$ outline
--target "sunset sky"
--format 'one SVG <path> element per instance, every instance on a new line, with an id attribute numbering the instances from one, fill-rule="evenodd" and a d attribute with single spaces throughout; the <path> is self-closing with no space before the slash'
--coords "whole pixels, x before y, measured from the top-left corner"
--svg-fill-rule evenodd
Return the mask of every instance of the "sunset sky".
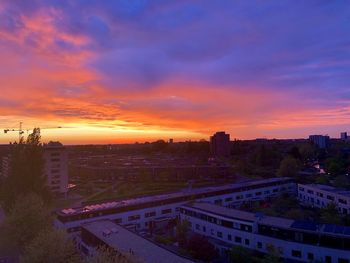
<path id="1" fill-rule="evenodd" d="M 310 133 L 327 134 L 337 138 L 341 131 L 350 131 L 350 1 L 311 1 L 285 0 L 265 1 L 203 0 L 197 1 L 183 0 L 117 0 L 113 1 L 89 0 L 21 0 L 0 0 L 0 129 L 17 128 L 21 120 L 27 129 L 35 126 L 51 128 L 63 125 L 62 129 L 42 130 L 43 140 L 59 140 L 66 144 L 85 143 L 108 143 L 139 142 L 173 138 L 177 140 L 207 139 L 211 133 L 222 129 L 230 133 L 232 138 L 247 139 L 260 137 L 277 138 L 307 137 Z M 3 134 L 1 130 L 0 143 L 7 143 L 18 138 L 16 133 Z"/>

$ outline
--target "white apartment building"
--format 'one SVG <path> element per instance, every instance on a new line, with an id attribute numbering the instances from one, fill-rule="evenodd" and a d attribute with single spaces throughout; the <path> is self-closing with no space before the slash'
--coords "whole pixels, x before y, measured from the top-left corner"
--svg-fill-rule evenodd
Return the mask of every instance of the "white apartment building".
<path id="1" fill-rule="evenodd" d="M 339 213 L 344 214 L 350 214 L 350 191 L 348 191 L 330 186 L 318 184 L 298 184 L 298 199 L 302 204 L 313 207 L 322 208 L 326 207 L 329 203 L 334 203 L 338 208 Z"/>
<path id="2" fill-rule="evenodd" d="M 45 176 L 47 177 L 47 183 L 50 189 L 54 193 L 64 195 L 68 192 L 68 167 L 67 152 L 64 146 L 59 142 L 50 142 L 44 145 L 44 154 L 43 154 L 45 162 L 44 169 Z"/>
<path id="3" fill-rule="evenodd" d="M 212 187 L 206 187 L 159 195 L 143 197 L 120 201 L 111 201 L 98 204 L 86 205 L 82 207 L 64 209 L 56 212 L 57 218 L 55 223 L 58 228 L 67 229 L 69 233 L 79 231 L 82 224 L 101 219 L 110 220 L 118 224 L 127 225 L 133 224 L 138 229 L 147 229 L 154 222 L 164 219 L 164 217 L 171 218 L 176 218 L 179 214 L 179 207 L 189 201 L 198 200 L 209 202 L 219 205 L 228 206 L 248 201 L 263 200 L 267 198 L 277 197 L 284 193 L 296 194 L 296 185 L 292 178 L 272 178 L 262 180 Z"/>
<path id="4" fill-rule="evenodd" d="M 300 262 L 310 262 L 319 261 L 327 263 L 350 263 L 350 227 L 319 224 L 276 217 L 265 216 L 258 214 L 237 210 L 202 202 L 196 202 L 196 203 L 184 205 L 180 207 L 180 219 L 188 221 L 190 224 L 191 231 L 208 237 L 211 242 L 218 248 L 223 256 L 233 246 L 238 246 L 266 253 L 273 247 L 283 258 Z"/>

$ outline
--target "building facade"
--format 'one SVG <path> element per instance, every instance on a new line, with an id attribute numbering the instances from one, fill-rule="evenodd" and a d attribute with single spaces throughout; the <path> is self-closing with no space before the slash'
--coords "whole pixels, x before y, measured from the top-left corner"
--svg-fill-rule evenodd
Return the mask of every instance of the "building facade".
<path id="1" fill-rule="evenodd" d="M 44 152 L 43 156 L 45 161 L 44 172 L 47 179 L 48 186 L 53 193 L 61 194 L 65 195 L 68 190 L 68 160 L 66 148 L 59 142 L 50 142 L 44 145 Z"/>
<path id="2" fill-rule="evenodd" d="M 340 137 L 341 140 L 347 140 L 348 138 L 347 132 L 341 132 Z"/>
<path id="3" fill-rule="evenodd" d="M 298 184 L 298 200 L 303 204 L 308 206 L 320 208 L 324 208 L 328 205 L 332 203 L 336 205 L 338 209 L 339 213 L 346 215 L 350 214 L 350 191 L 348 191 L 330 186 L 318 184 Z"/>
<path id="4" fill-rule="evenodd" d="M 325 149 L 329 147 L 330 143 L 330 137 L 326 135 L 311 135 L 310 134 L 309 139 L 313 144 L 322 149 Z"/>
<path id="5" fill-rule="evenodd" d="M 265 216 L 233 209 L 222 207 L 208 203 L 198 203 L 188 204 L 180 207 L 180 220 L 189 222 L 191 231 L 208 237 L 220 251 L 224 255 L 231 246 L 239 246 L 265 253 L 269 253 L 272 248 L 283 258 L 300 262 L 312 262 L 317 260 L 327 263 L 350 263 L 350 227 L 317 224 L 310 222 L 297 221 L 289 219 Z"/>
<path id="6" fill-rule="evenodd" d="M 248 182 L 222 186 L 201 188 L 167 194 L 137 198 L 120 201 L 112 201 L 98 204 L 88 205 L 81 207 L 64 209 L 57 212 L 57 218 L 55 223 L 58 228 L 66 229 L 70 232 L 74 232 L 79 231 L 82 224 L 101 219 L 111 220 L 116 223 L 124 225 L 129 225 L 133 224 L 138 229 L 148 229 L 153 222 L 158 221 L 165 217 L 170 218 L 176 218 L 179 214 L 179 207 L 189 201 L 198 200 L 204 201 L 223 206 L 233 206 L 244 202 L 262 200 L 269 198 L 277 197 L 283 193 L 296 194 L 296 183 L 290 178 L 272 178 L 268 179 Z"/>
<path id="7" fill-rule="evenodd" d="M 226 132 L 218 132 L 211 136 L 210 139 L 210 147 L 211 155 L 215 157 L 226 157 L 230 155 L 230 135 L 225 133 Z"/>

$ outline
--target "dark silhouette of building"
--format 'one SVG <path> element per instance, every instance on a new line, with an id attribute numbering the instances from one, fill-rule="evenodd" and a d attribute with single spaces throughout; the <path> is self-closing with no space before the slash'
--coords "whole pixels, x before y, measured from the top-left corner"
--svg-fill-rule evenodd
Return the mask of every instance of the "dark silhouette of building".
<path id="1" fill-rule="evenodd" d="M 226 157 L 230 155 L 230 135 L 225 133 L 226 132 L 217 132 L 212 136 L 210 138 L 210 150 L 212 155 L 216 157 Z"/>
<path id="2" fill-rule="evenodd" d="M 341 132 L 341 136 L 340 134 L 341 140 L 347 140 L 348 138 L 347 132 Z"/>
<path id="3" fill-rule="evenodd" d="M 309 138 L 310 141 L 317 146 L 322 149 L 325 149 L 329 147 L 330 143 L 330 137 L 326 135 L 327 136 L 319 135 L 310 135 Z"/>

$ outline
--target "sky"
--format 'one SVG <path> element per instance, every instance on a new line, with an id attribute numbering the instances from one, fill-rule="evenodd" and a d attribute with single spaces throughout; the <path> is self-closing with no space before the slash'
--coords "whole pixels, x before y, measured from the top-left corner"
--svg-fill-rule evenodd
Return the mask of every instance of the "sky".
<path id="1" fill-rule="evenodd" d="M 225 131 L 231 134 L 231 139 L 276 138 L 304 138 L 311 134 L 327 134 L 337 138 L 342 131 L 350 131 L 350 6 L 347 0 L 322 1 L 277 0 L 273 1 L 197 0 L 119 0 L 111 1 L 89 0 L 0 0 L 0 129 L 17 128 L 22 121 L 25 130 L 41 126 L 43 140 L 59 140 L 67 144 L 86 144 L 141 142 L 172 138 L 176 141 L 206 139 L 216 131 Z M 0 133 L 0 143 L 8 143 L 19 136 L 14 132 Z"/>

